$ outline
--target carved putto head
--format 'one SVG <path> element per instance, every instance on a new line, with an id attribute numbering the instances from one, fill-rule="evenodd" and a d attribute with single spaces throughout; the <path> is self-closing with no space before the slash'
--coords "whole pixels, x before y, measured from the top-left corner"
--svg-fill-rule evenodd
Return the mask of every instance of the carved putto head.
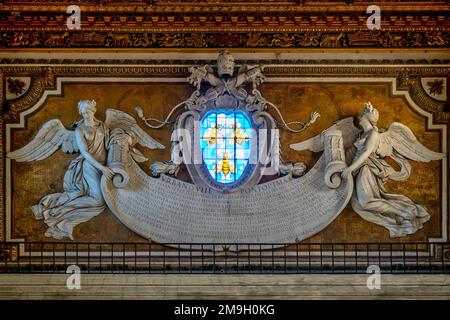
<path id="1" fill-rule="evenodd" d="M 379 118 L 379 113 L 377 109 L 372 106 L 371 102 L 366 102 L 368 103 L 364 103 L 364 107 L 363 116 L 366 116 L 368 120 L 372 125 L 376 125 L 377 122 Z"/>
<path id="2" fill-rule="evenodd" d="M 80 115 L 81 115 L 87 111 L 92 111 L 90 112 L 95 113 L 96 111 L 96 102 L 93 98 L 92 100 L 80 100 L 78 104 L 78 110 Z"/>
<path id="3" fill-rule="evenodd" d="M 224 76 L 232 76 L 234 72 L 234 57 L 226 50 L 220 53 L 217 60 L 218 73 L 221 77 Z"/>

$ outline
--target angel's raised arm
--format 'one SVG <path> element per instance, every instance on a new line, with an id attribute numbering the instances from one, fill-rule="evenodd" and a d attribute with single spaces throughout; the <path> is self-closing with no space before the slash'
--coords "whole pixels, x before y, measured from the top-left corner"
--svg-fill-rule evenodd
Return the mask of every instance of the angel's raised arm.
<path id="1" fill-rule="evenodd" d="M 364 145 L 364 149 L 362 153 L 360 154 L 358 158 L 354 159 L 353 163 L 349 166 L 348 171 L 352 172 L 353 171 L 363 164 L 367 159 L 374 151 L 378 144 L 379 138 L 379 134 L 377 130 L 372 130 L 369 134 L 365 141 Z"/>

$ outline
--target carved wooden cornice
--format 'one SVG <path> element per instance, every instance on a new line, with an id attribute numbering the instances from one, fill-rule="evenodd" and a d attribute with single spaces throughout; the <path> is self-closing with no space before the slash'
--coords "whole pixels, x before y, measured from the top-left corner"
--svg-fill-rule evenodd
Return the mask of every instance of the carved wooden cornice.
<path id="1" fill-rule="evenodd" d="M 1 48 L 39 48 L 96 47 L 125 48 L 211 48 L 231 47 L 252 48 L 352 48 L 370 47 L 389 48 L 429 48 L 450 46 L 450 6 L 448 1 L 356 1 L 279 1 L 275 0 L 228 2 L 214 1 L 155 1 L 151 0 L 135 1 L 94 0 L 77 2 L 81 9 L 81 31 L 69 31 L 66 26 L 66 8 L 72 1 L 18 1 L 4 0 L 0 10 Z M 381 9 L 381 31 L 369 31 L 365 22 L 369 16 L 366 12 L 367 6 L 377 4 Z"/>
<path id="2" fill-rule="evenodd" d="M 393 32 L 389 31 L 325 32 L 314 31 L 298 33 L 220 33 L 161 33 L 131 32 L 95 31 L 82 31 L 78 32 L 64 31 L 2 31 L 0 48 L 119 48 L 251 48 L 364 48 L 450 48 L 450 31 L 435 30 L 431 31 L 413 31 L 405 30 Z"/>
<path id="3" fill-rule="evenodd" d="M 59 1 L 51 0 L 3 0 L 0 2 L 7 6 L 36 6 L 37 4 L 47 6 L 53 8 L 67 4 L 74 4 L 86 7 L 96 8 L 100 11 L 105 8 L 112 9 L 119 11 L 139 9 L 143 8 L 157 12 L 168 12 L 172 11 L 181 12 L 194 12 L 205 11 L 228 12 L 231 7 L 235 11 L 262 11 L 262 9 L 298 11 L 309 12 L 313 10 L 318 11 L 329 11 L 329 7 L 336 11 L 356 11 L 371 5 L 380 5 L 389 10 L 406 11 L 440 10 L 438 7 L 449 5 L 449 0 L 434 1 L 414 0 L 381 0 L 376 1 L 362 0 L 237 0 L 233 1 L 215 0 L 108 0 L 63 0 Z"/>

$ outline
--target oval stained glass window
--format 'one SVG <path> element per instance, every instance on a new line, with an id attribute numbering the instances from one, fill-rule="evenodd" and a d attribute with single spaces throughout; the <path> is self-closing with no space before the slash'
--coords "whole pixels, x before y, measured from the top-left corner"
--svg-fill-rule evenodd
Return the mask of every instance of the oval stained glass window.
<path id="1" fill-rule="evenodd" d="M 218 182 L 224 184 L 231 184 L 238 180 L 242 176 L 249 161 L 251 149 L 252 127 L 248 117 L 245 113 L 238 111 L 215 111 L 206 114 L 202 121 L 201 134 L 201 146 L 203 161 L 211 177 Z"/>

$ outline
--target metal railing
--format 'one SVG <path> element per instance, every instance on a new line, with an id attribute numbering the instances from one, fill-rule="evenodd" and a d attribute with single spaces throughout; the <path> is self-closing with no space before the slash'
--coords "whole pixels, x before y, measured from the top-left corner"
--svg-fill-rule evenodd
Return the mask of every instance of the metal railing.
<path id="1" fill-rule="evenodd" d="M 366 273 L 369 266 L 376 266 L 384 273 L 429 273 L 446 274 L 450 273 L 450 243 L 307 243 L 285 244 L 216 244 L 176 244 L 136 243 L 87 243 L 65 242 L 0 242 L 0 273 L 65 273 L 69 266 L 77 265 L 83 273 L 123 273 L 164 274 L 291 274 L 326 273 Z"/>

